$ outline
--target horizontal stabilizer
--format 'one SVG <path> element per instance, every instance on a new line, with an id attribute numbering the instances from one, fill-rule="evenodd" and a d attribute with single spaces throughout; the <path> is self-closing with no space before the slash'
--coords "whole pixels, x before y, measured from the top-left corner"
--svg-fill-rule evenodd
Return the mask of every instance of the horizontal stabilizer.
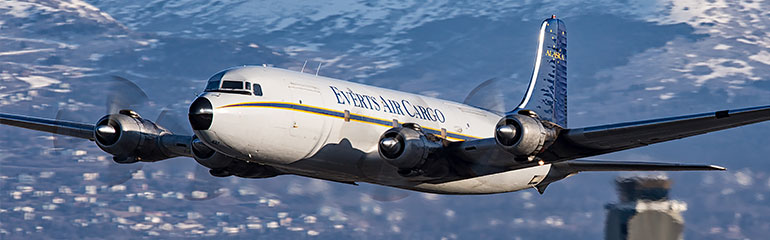
<path id="1" fill-rule="evenodd" d="M 649 162 L 636 162 L 614 161 L 577 160 L 564 162 L 566 168 L 574 172 L 599 171 L 722 171 L 727 170 L 723 167 L 714 165 L 703 165 L 687 164 L 671 163 Z"/>
<path id="2" fill-rule="evenodd" d="M 92 140 L 94 139 L 94 125 L 74 122 L 57 120 L 42 118 L 19 115 L 0 113 L 0 124 L 8 125 L 57 134 Z"/>
<path id="3" fill-rule="evenodd" d="M 612 161 L 580 160 L 573 160 L 563 162 L 553 163 L 549 172 L 545 179 L 533 187 L 542 195 L 549 184 L 581 172 L 612 171 L 723 171 L 727 168 L 715 165 L 707 165 L 685 164 L 673 163 L 651 162 Z"/>

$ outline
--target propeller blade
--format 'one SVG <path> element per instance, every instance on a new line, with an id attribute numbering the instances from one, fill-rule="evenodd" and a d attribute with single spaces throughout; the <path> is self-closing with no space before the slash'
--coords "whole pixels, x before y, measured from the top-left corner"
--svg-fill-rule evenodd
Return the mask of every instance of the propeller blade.
<path id="1" fill-rule="evenodd" d="M 190 125 L 187 123 L 186 114 L 182 114 L 180 111 L 171 109 L 170 106 L 165 107 L 158 116 L 156 123 L 157 124 L 167 129 L 176 134 L 185 135 L 193 135 Z"/>
<path id="2" fill-rule="evenodd" d="M 376 201 L 383 202 L 389 202 L 398 201 L 407 197 L 410 195 L 408 191 L 396 188 L 377 185 L 375 185 L 374 190 L 369 193 L 369 197 Z"/>
<path id="3" fill-rule="evenodd" d="M 503 113 L 507 110 L 506 107 L 505 97 L 503 91 L 503 87 L 501 81 L 497 78 L 491 78 L 481 83 L 472 90 L 469 93 L 464 100 L 463 103 L 469 105 L 474 106 L 498 113 Z"/>
<path id="4" fill-rule="evenodd" d="M 107 114 L 112 114 L 117 113 L 121 110 L 128 109 L 141 105 L 149 101 L 147 95 L 143 90 L 130 80 L 117 76 L 112 76 L 112 80 L 108 89 L 106 105 L 107 107 Z"/>
<path id="5" fill-rule="evenodd" d="M 148 98 L 144 91 L 131 81 L 121 77 L 113 76 L 107 83 L 106 100 L 107 114 L 116 113 L 120 110 L 138 106 L 148 101 Z M 144 167 L 141 163 L 129 164 L 119 164 L 109 160 L 102 173 L 101 181 L 110 186 L 122 184 L 134 177 L 132 176 Z M 77 111 L 77 105 L 67 103 L 57 111 L 56 118 L 58 120 L 80 122 L 93 122 L 93 119 L 89 120 L 85 111 Z M 58 151 L 71 149 L 74 150 L 80 148 L 79 144 L 86 141 L 79 139 L 62 135 L 65 132 L 57 132 L 53 139 L 54 148 Z M 95 133 L 103 138 L 116 138 L 119 134 L 117 129 L 109 125 L 103 125 L 96 128 Z M 67 156 L 62 155 L 62 157 L 71 157 Z M 64 129 L 60 131 L 68 131 Z"/>
<path id="6" fill-rule="evenodd" d="M 56 132 L 58 133 L 53 135 L 53 144 L 55 151 L 59 151 L 69 149 L 74 149 L 78 147 L 77 145 L 84 143 L 86 140 L 78 138 L 65 136 L 67 129 L 61 128 Z M 83 115 L 64 107 L 57 111 L 56 120 L 63 121 L 85 122 L 89 122 Z"/>
<path id="7" fill-rule="evenodd" d="M 373 184 L 371 189 L 365 193 L 368 197 L 376 201 L 383 202 L 389 202 L 398 201 L 407 197 L 411 194 L 407 191 L 392 187 L 375 184 Z M 375 180 L 391 179 L 396 178 L 400 178 L 397 172 L 398 169 L 390 165 L 384 161 L 380 160 L 378 165 L 379 168 Z"/>
<path id="8" fill-rule="evenodd" d="M 189 182 L 183 194 L 187 200 L 200 201 L 213 199 L 225 193 L 227 189 L 222 187 L 220 178 L 213 177 L 210 173 L 209 169 L 195 162 L 192 162 L 195 164 L 194 171 L 186 176 Z M 170 106 L 166 106 L 158 116 L 156 123 L 176 134 L 185 135 L 193 135 L 192 131 L 184 116 L 180 111 L 175 110 Z M 198 140 L 192 142 L 193 148 L 201 149 L 205 149 L 210 152 L 210 148 L 201 146 L 204 143 Z"/>
<path id="9" fill-rule="evenodd" d="M 107 164 L 104 180 L 102 182 L 110 187 L 122 184 L 133 178 L 134 174 L 143 169 L 143 163 L 125 164 L 119 164 L 114 162 L 110 160 Z"/>
<path id="10" fill-rule="evenodd" d="M 213 199 L 224 194 L 227 190 L 226 188 L 222 188 L 220 180 L 210 175 L 208 168 L 205 167 L 196 163 L 195 170 L 187 176 L 189 183 L 184 194 L 186 200 L 200 201 Z"/>

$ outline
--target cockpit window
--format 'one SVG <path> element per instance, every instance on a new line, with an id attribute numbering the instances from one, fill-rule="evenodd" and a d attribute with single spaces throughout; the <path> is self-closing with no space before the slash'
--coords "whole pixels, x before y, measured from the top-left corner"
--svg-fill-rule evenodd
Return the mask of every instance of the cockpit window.
<path id="1" fill-rule="evenodd" d="M 257 83 L 253 84 L 253 92 L 255 96 L 261 96 L 263 95 L 262 90 L 260 84 L 255 84 Z"/>
<path id="2" fill-rule="evenodd" d="M 252 91 L 252 87 L 257 85 L 252 85 L 251 82 L 246 82 L 245 79 L 237 74 L 233 75 L 227 75 L 227 69 L 214 75 L 208 80 L 205 91 L 208 92 L 215 92 L 234 93 L 239 94 L 250 95 L 253 93 L 258 93 L 261 97 L 261 89 Z"/>
<path id="3" fill-rule="evenodd" d="M 213 90 L 218 88 L 219 86 L 219 82 L 217 81 L 213 81 L 215 82 L 208 82 L 205 90 Z"/>
<path id="4" fill-rule="evenodd" d="M 244 83 L 241 81 L 228 81 L 226 80 L 222 82 L 222 84 L 221 88 L 224 89 L 244 89 Z"/>
<path id="5" fill-rule="evenodd" d="M 222 77 L 223 77 L 226 72 L 227 71 L 222 71 L 214 75 L 208 80 L 209 82 L 214 81 L 218 82 L 219 81 L 220 81 Z"/>
<path id="6" fill-rule="evenodd" d="M 205 89 L 206 91 L 218 89 L 220 85 L 220 82 L 223 76 L 225 75 L 226 71 L 222 71 L 214 75 L 209 79 Z"/>

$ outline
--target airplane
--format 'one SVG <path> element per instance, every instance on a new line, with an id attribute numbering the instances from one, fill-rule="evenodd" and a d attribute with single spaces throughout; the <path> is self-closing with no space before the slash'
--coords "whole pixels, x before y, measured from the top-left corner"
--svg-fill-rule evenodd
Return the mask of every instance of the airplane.
<path id="1" fill-rule="evenodd" d="M 93 124 L 4 113 L 0 113 L 0 123 L 8 125 L 90 140 L 112 156 L 116 163 L 156 162 L 176 157 L 190 157 L 209 170 L 210 174 L 217 177 L 267 178 L 287 174 L 352 184 L 363 182 L 422 192 L 445 194 L 494 194 L 534 188 L 542 195 L 548 185 L 580 172 L 603 171 L 657 171 L 726 170 L 721 166 L 671 163 L 585 160 L 585 158 L 770 120 L 770 105 L 689 115 L 577 128 L 568 128 L 567 120 L 567 34 L 564 22 L 552 15 L 540 25 L 533 72 L 524 97 L 514 109 L 502 113 L 451 101 L 268 66 L 243 66 L 224 69 L 209 78 L 204 89 L 189 106 L 188 119 L 194 134 L 175 133 L 129 109 L 117 109 L 113 106 L 111 111 Z"/>

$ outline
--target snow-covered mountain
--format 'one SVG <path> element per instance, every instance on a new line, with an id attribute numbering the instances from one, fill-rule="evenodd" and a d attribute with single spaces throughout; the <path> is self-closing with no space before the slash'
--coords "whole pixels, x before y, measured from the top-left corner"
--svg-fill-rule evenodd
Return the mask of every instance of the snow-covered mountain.
<path id="1" fill-rule="evenodd" d="M 674 101 L 687 92 L 717 92 L 708 97 L 722 98 L 708 104 L 741 102 L 746 96 L 767 96 L 770 59 L 770 38 L 763 29 L 769 25 L 768 4 L 762 1 L 674 1 L 667 0 L 639 2 L 611 1 L 508 1 L 379 1 L 357 0 L 319 2 L 289 1 L 252 1 L 238 0 L 216 1 L 190 0 L 162 1 L 131 1 L 96 0 L 92 2 L 131 28 L 146 32 L 198 38 L 257 40 L 297 57 L 290 66 L 297 68 L 307 59 L 325 62 L 326 74 L 353 80 L 431 94 L 459 100 L 475 84 L 492 77 L 510 77 L 516 86 L 526 80 L 525 75 L 529 74 L 534 47 L 533 34 L 540 19 L 555 14 L 567 21 L 570 30 L 571 88 L 580 93 L 603 92 L 622 92 L 634 97 L 606 96 L 600 104 L 622 101 L 633 104 L 659 105 L 666 101 Z M 442 88 L 443 81 L 463 82 L 456 91 Z M 401 81 L 406 77 L 421 80 L 413 84 L 392 84 Z M 580 104 L 581 95 L 572 100 Z"/>
<path id="2" fill-rule="evenodd" d="M 575 127 L 732 108 L 770 104 L 770 3 L 763 1 L 688 0 L 626 1 L 391 1 L 341 0 L 337 1 L 155 0 L 120 1 L 110 0 L 0 1 L 0 111 L 52 117 L 58 109 L 67 108 L 93 121 L 102 114 L 104 79 L 114 74 L 135 80 L 153 100 L 153 106 L 139 113 L 151 119 L 162 106 L 181 110 L 210 74 L 229 66 L 264 63 L 299 70 L 306 59 L 311 67 L 323 61 L 322 75 L 461 101 L 479 82 L 499 77 L 509 106 L 518 102 L 531 71 L 536 31 L 542 18 L 555 14 L 566 21 L 569 32 L 570 126 Z M 128 183 L 112 186 L 103 182 L 110 162 L 92 143 L 78 143 L 75 149 L 62 154 L 50 149 L 50 135 L 0 126 L 0 238 L 151 237 L 173 238 L 194 236 L 288 238 L 479 238 L 559 238 L 596 239 L 602 236 L 603 204 L 614 200 L 611 179 L 617 174 L 582 174 L 552 185 L 543 197 L 529 191 L 487 196 L 443 196 L 420 193 L 396 202 L 376 202 L 366 195 L 371 186 L 350 186 L 290 176 L 264 180 L 218 179 L 228 193 L 209 201 L 185 201 L 177 198 L 189 180 L 192 163 L 181 158 L 144 166 Z M 688 202 L 686 237 L 701 239 L 761 239 L 769 230 L 770 165 L 766 163 L 770 150 L 764 142 L 770 132 L 768 123 L 751 126 L 601 157 L 605 159 L 712 163 L 728 166 L 727 173 L 670 173 L 675 182 L 672 197 Z"/>

